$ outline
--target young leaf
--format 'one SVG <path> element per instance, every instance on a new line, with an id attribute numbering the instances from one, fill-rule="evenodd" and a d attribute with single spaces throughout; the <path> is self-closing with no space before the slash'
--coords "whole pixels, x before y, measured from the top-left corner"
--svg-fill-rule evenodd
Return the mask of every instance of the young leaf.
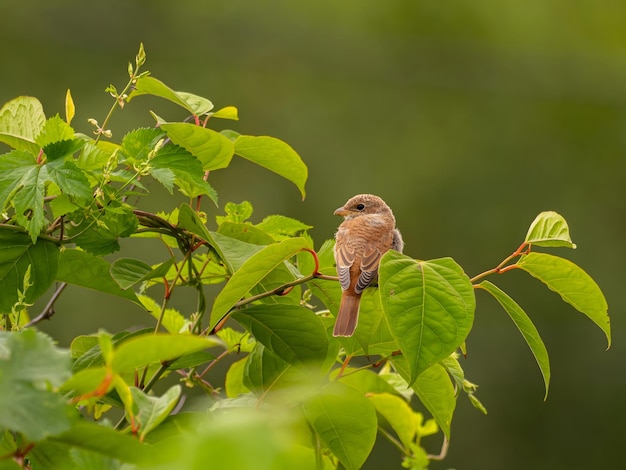
<path id="1" fill-rule="evenodd" d="M 276 138 L 265 136 L 249 136 L 241 135 L 234 141 L 234 150 L 236 154 L 272 171 L 294 183 L 299 190 L 303 199 L 305 196 L 305 185 L 308 174 L 308 170 L 298 154 L 286 143 Z"/>
<path id="2" fill-rule="evenodd" d="M 507 294 L 491 282 L 484 280 L 476 286 L 489 292 L 500 304 L 509 315 L 521 333 L 533 354 L 542 374 L 545 386 L 545 395 L 544 399 L 547 399 L 550 380 L 550 364 L 547 350 L 535 326 L 531 320 L 521 307 Z"/>
<path id="3" fill-rule="evenodd" d="M 166 331 L 172 334 L 177 334 L 186 330 L 189 331 L 190 323 L 178 310 L 171 308 L 167 308 L 164 313 L 162 320 L 162 324 Z M 139 299 L 142 303 L 145 309 L 157 320 L 161 317 L 161 306 L 156 303 L 153 299 L 145 295 L 138 295 Z"/>
<path id="4" fill-rule="evenodd" d="M 430 261 L 417 261 L 394 251 L 390 251 L 382 257 L 379 273 L 380 293 L 383 307 L 391 332 L 407 360 L 410 371 L 408 381 L 411 385 L 421 373 L 456 350 L 465 339 L 471 328 L 474 316 L 475 298 L 472 285 L 460 266 L 448 257 Z"/>
<path id="5" fill-rule="evenodd" d="M 213 337 L 209 338 L 189 335 L 149 334 L 130 339 L 121 344 L 115 351 L 111 366 L 116 373 L 131 372 L 135 369 L 147 365 L 172 360 L 184 355 L 203 350 L 210 347 L 221 345 L 220 341 Z"/>
<path id="6" fill-rule="evenodd" d="M 191 113 L 195 115 L 200 115 L 208 113 L 213 107 L 213 104 L 207 99 L 188 93 L 174 91 L 162 82 L 155 78 L 148 76 L 142 76 L 137 80 L 135 88 L 129 95 L 128 102 L 135 97 L 146 94 L 160 97 L 170 101 L 186 109 Z"/>
<path id="7" fill-rule="evenodd" d="M 290 364 L 313 363 L 321 364 L 325 360 L 328 347 L 328 340 L 325 328 L 320 318 L 311 310 L 300 306 L 292 305 L 259 305 L 247 308 L 234 313 L 233 318 L 241 324 L 261 343 L 268 349 Z"/>
<path id="8" fill-rule="evenodd" d="M 66 93 L 65 104 L 65 108 L 66 122 L 69 126 L 75 115 L 75 107 L 73 99 L 69 88 L 68 89 Z"/>
<path id="9" fill-rule="evenodd" d="M 23 291 L 23 283 L 27 270 L 30 269 L 30 281 L 31 285 L 25 293 L 25 302 L 30 304 L 44 294 L 54 281 L 59 265 L 59 249 L 55 244 L 46 240 L 38 240 L 35 244 L 26 234 L 5 229 L 0 229 L 0 313 L 9 313 L 14 305 L 18 300 L 18 290 Z"/>
<path id="10" fill-rule="evenodd" d="M 211 112 L 211 117 L 219 118 L 221 119 L 238 120 L 238 111 L 236 107 L 232 106 L 227 106 L 220 109 L 212 113 Z"/>
<path id="11" fill-rule="evenodd" d="M 305 238 L 292 238 L 265 247 L 248 259 L 233 275 L 229 281 L 215 299 L 211 313 L 209 329 L 211 329 L 230 311 L 232 307 L 266 276 L 285 260 L 293 256 L 304 248 L 309 246 Z"/>
<path id="12" fill-rule="evenodd" d="M 35 138 L 39 133 L 45 122 L 45 116 L 42 105 L 36 98 L 27 96 L 21 96 L 10 101 L 4 104 L 0 111 L 0 142 L 3 142 L 15 149 L 25 151 L 35 155 L 39 152 L 39 146 L 35 142 Z"/>
<path id="13" fill-rule="evenodd" d="M 140 301 L 132 290 L 123 290 L 115 283 L 110 274 L 110 264 L 101 257 L 96 256 L 80 250 L 66 249 L 61 253 L 59 261 L 59 268 L 56 274 L 56 280 L 121 297 L 141 305 Z"/>
<path id="14" fill-rule="evenodd" d="M 532 223 L 525 238 L 525 242 L 539 246 L 550 247 L 558 247 L 563 246 L 571 248 L 576 248 L 570 237 L 568 224 L 562 216 L 553 211 L 546 211 L 539 214 Z"/>
<path id="15" fill-rule="evenodd" d="M 149 396 L 141 390 L 135 387 L 130 387 L 133 403 L 138 410 L 134 416 L 137 420 L 139 424 L 139 435 L 140 441 L 143 441 L 148 433 L 154 429 L 165 420 L 177 404 L 182 391 L 180 385 L 175 385 L 170 388 L 160 397 Z"/>
<path id="16" fill-rule="evenodd" d="M 231 140 L 219 133 L 211 129 L 205 128 L 189 123 L 162 123 L 159 128 L 163 129 L 174 143 L 185 149 L 197 158 L 201 162 L 203 170 L 216 170 L 228 167 L 234 153 L 234 147 Z"/>
<path id="17" fill-rule="evenodd" d="M 347 470 L 357 470 L 362 466 L 372 449 L 376 438 L 377 428 L 377 420 L 375 408 L 369 400 L 353 388 L 335 382 L 326 387 L 318 394 L 306 401 L 302 405 L 305 417 L 319 438 L 322 444 L 330 450 Z"/>
<path id="18" fill-rule="evenodd" d="M 42 148 L 52 143 L 67 140 L 73 140 L 75 133 L 71 126 L 68 124 L 57 114 L 45 122 L 41 130 L 36 136 L 35 141 L 38 146 Z"/>
<path id="19" fill-rule="evenodd" d="M 611 344 L 611 337 L 610 320 L 608 314 L 608 305 L 602 291 L 596 283 L 585 271 L 569 260 L 544 253 L 532 252 L 521 257 L 517 263 L 518 267 L 524 270 L 544 283 L 547 287 L 560 295 L 563 300 L 588 317 L 603 331 L 607 339 L 609 348 Z"/>

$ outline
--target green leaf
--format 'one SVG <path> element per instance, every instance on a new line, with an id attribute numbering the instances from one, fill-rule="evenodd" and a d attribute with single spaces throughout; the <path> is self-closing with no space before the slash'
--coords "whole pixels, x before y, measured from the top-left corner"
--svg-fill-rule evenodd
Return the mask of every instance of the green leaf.
<path id="1" fill-rule="evenodd" d="M 139 424 L 139 433 L 140 441 L 143 441 L 148 433 L 154 429 L 166 419 L 178 402 L 182 390 L 180 385 L 175 385 L 170 388 L 160 397 L 149 396 L 141 390 L 135 387 L 130 387 L 133 403 L 137 410 L 135 417 Z"/>
<path id="2" fill-rule="evenodd" d="M 211 312 L 209 329 L 211 329 L 230 311 L 232 307 L 273 270 L 285 260 L 291 257 L 308 245 L 305 238 L 293 238 L 267 246 L 249 258 L 234 274 L 216 298 Z"/>
<path id="3" fill-rule="evenodd" d="M 174 262 L 174 258 L 171 258 L 164 262 L 158 265 L 154 268 L 141 260 L 130 258 L 118 258 L 111 266 L 110 274 L 114 281 L 124 290 L 138 283 L 151 279 L 165 276 Z"/>
<path id="4" fill-rule="evenodd" d="M 223 119 L 234 120 L 238 120 L 238 111 L 236 107 L 232 106 L 227 106 L 220 109 L 210 114 L 211 117 Z"/>
<path id="5" fill-rule="evenodd" d="M 460 266 L 450 258 L 445 258 L 428 261 L 417 261 L 394 251 L 389 251 L 383 257 L 380 264 L 379 277 L 380 292 L 383 308 L 391 332 L 408 362 L 410 373 L 408 380 L 409 384 L 413 383 L 421 373 L 456 350 L 464 341 L 472 327 L 475 305 L 475 298 L 472 284 Z"/>
<path id="6" fill-rule="evenodd" d="M 476 286 L 490 293 L 500 304 L 508 314 L 515 324 L 524 338 L 536 360 L 542 374 L 545 386 L 545 395 L 544 399 L 547 399 L 551 373 L 548 352 L 535 326 L 531 320 L 521 307 L 507 294 L 491 282 L 484 280 Z"/>
<path id="7" fill-rule="evenodd" d="M 234 149 L 236 154 L 272 171 L 285 178 L 296 185 L 304 199 L 305 196 L 305 185 L 308 175 L 308 170 L 298 154 L 286 143 L 276 138 L 265 136 L 249 136 L 241 135 L 234 141 Z"/>
<path id="8" fill-rule="evenodd" d="M 191 335 L 148 334 L 130 339 L 121 344 L 115 351 L 111 366 L 116 373 L 131 372 L 138 368 L 143 366 L 172 360 L 185 355 L 211 347 L 221 345 L 220 341 L 213 337 L 208 338 Z"/>
<path id="9" fill-rule="evenodd" d="M 190 328 L 191 324 L 180 312 L 172 308 L 167 308 L 164 313 L 162 320 L 162 325 L 169 333 L 174 334 L 181 333 L 187 329 L 186 326 Z M 142 303 L 144 307 L 157 321 L 161 315 L 161 306 L 156 303 L 152 298 L 144 295 L 138 295 L 139 299 Z"/>
<path id="10" fill-rule="evenodd" d="M 558 247 L 563 246 L 571 248 L 576 248 L 570 237 L 568 224 L 564 218 L 558 213 L 551 211 L 546 211 L 539 214 L 532 223 L 525 238 L 525 242 L 539 246 L 550 247 Z"/>
<path id="11" fill-rule="evenodd" d="M 161 129 L 155 128 L 140 128 L 128 132 L 123 138 L 121 144 L 121 152 L 129 164 L 146 161 L 151 153 L 155 148 L 157 142 L 165 137 L 165 133 Z"/>
<path id="12" fill-rule="evenodd" d="M 112 278 L 110 272 L 110 264 L 102 258 L 80 250 L 70 249 L 66 249 L 61 253 L 59 261 L 59 268 L 56 274 L 56 279 L 59 281 L 121 297 L 141 305 L 140 301 L 132 290 L 122 290 Z"/>
<path id="13" fill-rule="evenodd" d="M 31 285 L 25 293 L 25 302 L 30 304 L 43 295 L 53 283 L 59 266 L 59 249 L 55 244 L 46 240 L 38 240 L 35 244 L 26 234 L 5 229 L 0 229 L 0 313 L 6 313 L 11 312 L 12 307 L 18 300 L 18 290 L 23 291 L 24 283 L 24 278 L 28 269 L 30 268 L 30 279 Z"/>
<path id="14" fill-rule="evenodd" d="M 147 94 L 160 97 L 170 101 L 186 109 L 191 113 L 195 115 L 200 115 L 208 113 L 214 106 L 208 99 L 184 92 L 178 92 L 173 90 L 157 79 L 149 76 L 143 76 L 137 80 L 135 88 L 129 95 L 128 102 L 135 97 Z"/>
<path id="15" fill-rule="evenodd" d="M 445 368 L 440 364 L 434 364 L 422 373 L 418 377 L 413 387 L 420 400 L 431 414 L 448 439 L 450 438 L 450 429 L 453 416 L 456 405 L 455 391 L 450 378 Z"/>
<path id="16" fill-rule="evenodd" d="M 178 227 L 186 230 L 197 236 L 208 243 L 213 247 L 217 249 L 217 245 L 214 240 L 211 234 L 200 217 L 198 215 L 189 205 L 184 203 L 179 207 L 178 220 Z"/>
<path id="17" fill-rule="evenodd" d="M 609 348 L 611 344 L 611 337 L 610 320 L 608 314 L 608 305 L 602 291 L 593 279 L 585 271 L 569 260 L 544 253 L 532 252 L 521 257 L 516 265 L 541 281 L 550 289 L 559 294 L 563 300 L 588 317 L 603 331 L 607 339 Z"/>
<path id="18" fill-rule="evenodd" d="M 188 123 L 164 123 L 159 126 L 167 133 L 173 143 L 185 149 L 193 155 L 198 158 L 202 165 L 202 169 L 206 171 L 220 169 L 228 167 L 234 153 L 234 146 L 232 141 L 218 132 L 213 130 Z"/>
<path id="19" fill-rule="evenodd" d="M 7 429 L 21 433 L 29 440 L 37 441 L 69 429 L 70 423 L 68 408 L 63 397 L 50 391 L 46 384 L 59 387 L 70 375 L 70 359 L 68 351 L 57 348 L 49 336 L 28 328 L 17 333 L 0 332 L 0 395 L 5 401 L 10 399 L 10 406 L 0 406 L 0 429 Z"/>
<path id="20" fill-rule="evenodd" d="M 128 237 L 134 233 L 138 226 L 138 221 L 131 206 L 114 201 L 98 212 L 89 214 L 85 217 L 81 214 L 73 214 L 70 219 L 74 224 L 68 224 L 68 234 L 79 247 L 95 255 L 105 255 L 116 251 L 120 249 L 118 238 Z"/>
<path id="21" fill-rule="evenodd" d="M 260 305 L 247 308 L 234 313 L 232 317 L 241 324 L 261 343 L 268 349 L 290 364 L 322 363 L 325 359 L 329 343 L 324 325 L 319 317 L 311 310 L 297 305 Z"/>
<path id="22" fill-rule="evenodd" d="M 0 111 L 0 142 L 3 142 L 15 149 L 25 151 L 35 155 L 39 152 L 39 147 L 35 142 L 35 138 L 41 130 L 46 120 L 42 105 L 36 98 L 27 96 L 21 96 L 10 101 L 4 104 Z"/>
<path id="23" fill-rule="evenodd" d="M 283 239 L 286 237 L 290 237 L 295 236 L 314 227 L 312 227 L 292 218 L 279 215 L 271 215 L 264 218 L 262 222 L 256 225 L 256 228 L 260 229 L 272 236 L 277 240 Z"/>
<path id="24" fill-rule="evenodd" d="M 44 152 L 49 162 L 67 157 L 72 155 L 83 147 L 86 142 L 81 139 L 68 139 L 48 144 L 44 148 Z"/>
<path id="25" fill-rule="evenodd" d="M 377 421 L 375 409 L 371 402 L 361 394 L 352 388 L 335 382 L 326 387 L 318 394 L 306 401 L 302 405 L 305 417 L 323 445 L 327 447 L 339 460 L 347 470 L 355 470 L 361 467 L 372 450 L 376 438 L 377 428 Z"/>
<path id="26" fill-rule="evenodd" d="M 382 393 L 378 394 L 371 394 L 367 397 L 374 406 L 379 414 L 383 416 L 400 439 L 405 449 L 410 449 L 416 436 L 416 421 L 414 417 L 414 412 L 406 400 L 398 396 L 387 393 Z"/>
<path id="27" fill-rule="evenodd" d="M 43 148 L 50 144 L 57 142 L 66 140 L 71 141 L 76 136 L 73 128 L 68 124 L 58 115 L 58 114 L 46 120 L 41 130 L 37 135 L 34 142 L 40 147 Z"/>
<path id="28" fill-rule="evenodd" d="M 227 202 L 225 205 L 224 210 L 226 214 L 225 216 L 216 216 L 216 220 L 219 226 L 225 223 L 241 224 L 247 221 L 253 214 L 253 205 L 248 201 L 242 201 L 241 203 Z"/>
<path id="29" fill-rule="evenodd" d="M 151 447 L 142 444 L 135 438 L 129 435 L 121 433 L 110 428 L 88 421 L 81 420 L 74 422 L 71 428 L 61 434 L 49 437 L 49 440 L 56 443 L 75 448 L 92 451 L 98 454 L 112 457 L 123 462 L 139 464 L 144 464 L 150 462 L 157 463 L 157 455 Z"/>
<path id="30" fill-rule="evenodd" d="M 217 204 L 217 193 L 204 179 L 204 172 L 200 161 L 190 153 L 181 147 L 173 144 L 167 144 L 158 150 L 157 154 L 149 161 L 153 173 L 154 170 L 161 171 L 168 170 L 173 173 L 175 182 L 183 194 L 189 197 L 196 197 L 200 195 L 208 195 L 212 201 Z"/>
<path id="31" fill-rule="evenodd" d="M 92 191 L 91 186 L 84 172 L 77 167 L 73 162 L 60 160 L 55 160 L 45 165 L 50 180 L 56 184 L 64 194 L 81 201 L 89 201 L 92 197 Z"/>
<path id="32" fill-rule="evenodd" d="M 246 367 L 247 357 L 231 364 L 226 374 L 224 385 L 225 393 L 227 398 L 234 398 L 249 393 L 250 391 L 244 384 L 243 380 L 245 365 Z"/>
<path id="33" fill-rule="evenodd" d="M 266 348 L 260 343 L 256 343 L 253 351 L 249 354 L 244 367 L 243 384 L 246 388 L 256 393 L 260 396 L 264 395 L 267 390 L 277 386 L 281 379 L 291 367 L 291 365 Z"/>

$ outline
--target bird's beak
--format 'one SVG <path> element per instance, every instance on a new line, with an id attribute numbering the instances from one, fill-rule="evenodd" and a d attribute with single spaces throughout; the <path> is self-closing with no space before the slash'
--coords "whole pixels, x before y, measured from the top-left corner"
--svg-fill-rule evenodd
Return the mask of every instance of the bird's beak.
<path id="1" fill-rule="evenodd" d="M 342 206 L 336 209 L 333 214 L 335 215 L 344 216 L 348 215 L 349 211 Z"/>

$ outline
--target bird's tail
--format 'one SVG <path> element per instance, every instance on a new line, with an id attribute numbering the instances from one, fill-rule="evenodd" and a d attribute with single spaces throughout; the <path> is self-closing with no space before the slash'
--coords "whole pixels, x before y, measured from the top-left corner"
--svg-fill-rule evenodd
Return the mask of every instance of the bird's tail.
<path id="1" fill-rule="evenodd" d="M 360 295 L 349 295 L 345 290 L 342 294 L 341 301 L 333 333 L 333 336 L 341 336 L 348 337 L 352 336 L 357 326 L 360 300 Z"/>

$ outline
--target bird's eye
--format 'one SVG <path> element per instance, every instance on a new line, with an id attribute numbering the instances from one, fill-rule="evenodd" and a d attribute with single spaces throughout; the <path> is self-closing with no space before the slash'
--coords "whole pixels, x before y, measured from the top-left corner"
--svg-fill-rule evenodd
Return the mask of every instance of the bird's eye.
<path id="1" fill-rule="evenodd" d="M 360 211 L 364 210 L 365 206 L 365 205 L 361 203 L 356 206 L 356 208 L 359 212 Z"/>

